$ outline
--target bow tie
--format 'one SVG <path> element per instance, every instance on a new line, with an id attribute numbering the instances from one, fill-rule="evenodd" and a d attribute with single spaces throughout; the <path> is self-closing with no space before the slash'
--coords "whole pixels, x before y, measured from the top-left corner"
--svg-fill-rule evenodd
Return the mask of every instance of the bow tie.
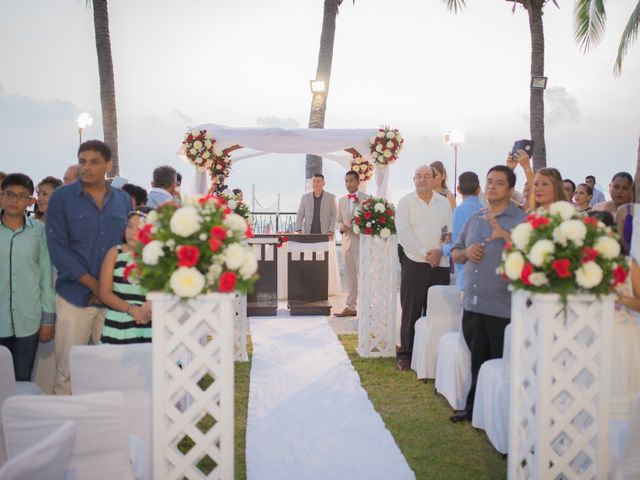
<path id="1" fill-rule="evenodd" d="M 357 202 L 358 201 L 357 196 L 356 194 L 348 194 L 348 199 L 353 200 L 355 201 L 353 202 Z"/>

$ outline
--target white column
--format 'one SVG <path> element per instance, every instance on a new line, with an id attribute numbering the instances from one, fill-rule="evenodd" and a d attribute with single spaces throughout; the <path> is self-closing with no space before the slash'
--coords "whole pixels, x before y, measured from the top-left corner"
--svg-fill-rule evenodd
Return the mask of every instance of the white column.
<path id="1" fill-rule="evenodd" d="M 517 290 L 512 297 L 511 376 L 508 475 L 508 479 L 608 478 L 608 437 L 610 410 L 610 387 L 612 324 L 614 301 L 612 296 L 570 296 L 565 310 L 557 294 L 533 294 Z"/>
<path id="2" fill-rule="evenodd" d="M 247 295 L 238 293 L 236 291 L 234 302 L 235 317 L 234 320 L 234 361 L 248 361 L 248 356 L 246 348 L 246 343 L 248 331 L 247 312 Z"/>
<path id="3" fill-rule="evenodd" d="M 196 465 L 206 456 L 210 457 L 216 465 L 207 478 L 222 479 L 234 479 L 234 355 L 233 348 L 234 294 L 206 294 L 191 300 L 182 300 L 172 295 L 154 292 L 147 295 L 153 306 L 153 451 L 154 478 L 170 480 L 206 478 Z M 207 415 L 213 417 L 213 427 L 203 434 L 196 425 Z M 196 443 L 185 455 L 178 449 L 178 445 L 186 435 Z M 214 380 L 204 391 L 198 384 L 206 374 Z M 191 357 L 189 363 L 178 366 L 186 351 Z M 180 401 L 186 397 L 191 397 L 189 402 Z"/>
<path id="4" fill-rule="evenodd" d="M 397 254 L 397 236 L 393 235 L 387 239 L 360 234 L 359 256 L 358 305 L 358 343 L 357 352 L 364 357 L 394 357 L 396 353 L 395 330 L 398 259 Z"/>

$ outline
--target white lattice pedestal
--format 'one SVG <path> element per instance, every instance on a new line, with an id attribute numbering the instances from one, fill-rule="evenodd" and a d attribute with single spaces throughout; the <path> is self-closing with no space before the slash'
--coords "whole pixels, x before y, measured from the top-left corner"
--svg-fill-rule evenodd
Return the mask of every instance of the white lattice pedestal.
<path id="1" fill-rule="evenodd" d="M 248 356 L 246 348 L 246 338 L 248 333 L 247 310 L 247 295 L 238 293 L 236 291 L 234 303 L 235 316 L 234 321 L 234 357 L 235 361 L 248 361 Z"/>
<path id="2" fill-rule="evenodd" d="M 357 352 L 363 357 L 394 357 L 396 353 L 395 330 L 397 279 L 397 239 L 395 235 L 385 239 L 368 235 L 360 235 L 359 254 L 358 307 L 358 343 Z"/>
<path id="3" fill-rule="evenodd" d="M 614 307 L 613 297 L 569 296 L 566 315 L 559 296 L 555 294 L 532 294 L 518 290 L 512 296 L 512 339 L 508 479 L 606 479 L 608 469 L 608 435 L 610 411 L 610 393 L 612 322 Z"/>
<path id="4" fill-rule="evenodd" d="M 186 301 L 171 295 L 153 292 L 148 295 L 153 304 L 153 478 L 168 480 L 212 478 L 225 480 L 234 478 L 234 294 L 208 294 Z M 207 477 L 197 466 L 207 456 L 214 467 Z M 191 358 L 188 363 L 181 362 L 186 353 Z"/>

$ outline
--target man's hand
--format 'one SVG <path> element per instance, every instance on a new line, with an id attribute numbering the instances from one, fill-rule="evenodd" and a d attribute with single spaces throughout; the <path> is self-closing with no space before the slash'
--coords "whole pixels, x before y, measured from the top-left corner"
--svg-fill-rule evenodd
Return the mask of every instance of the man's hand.
<path id="1" fill-rule="evenodd" d="M 468 259 L 475 263 L 479 263 L 483 258 L 485 253 L 485 249 L 483 245 L 479 243 L 474 243 L 468 247 L 465 251 Z"/>
<path id="2" fill-rule="evenodd" d="M 139 305 L 133 305 L 130 309 L 132 317 L 137 324 L 142 324 L 142 325 L 146 324 L 150 322 L 151 318 L 150 312 L 144 309 Z"/>
<path id="3" fill-rule="evenodd" d="M 99 297 L 95 294 L 93 294 L 88 304 L 89 306 L 100 305 L 102 304 L 102 302 Z"/>
<path id="4" fill-rule="evenodd" d="M 486 240 L 490 241 L 498 239 L 503 239 L 506 241 L 510 241 L 510 233 L 502 228 L 502 227 L 497 220 L 493 214 L 487 212 L 486 216 L 487 220 L 492 228 L 492 235 Z"/>
<path id="5" fill-rule="evenodd" d="M 425 258 L 428 264 L 429 264 L 434 268 L 438 266 L 442 257 L 442 253 L 443 254 L 441 249 L 432 249 L 426 252 Z"/>
<path id="6" fill-rule="evenodd" d="M 41 325 L 39 331 L 39 338 L 40 342 L 45 342 L 45 343 L 50 341 L 54 338 L 55 332 L 55 326 L 51 325 Z"/>

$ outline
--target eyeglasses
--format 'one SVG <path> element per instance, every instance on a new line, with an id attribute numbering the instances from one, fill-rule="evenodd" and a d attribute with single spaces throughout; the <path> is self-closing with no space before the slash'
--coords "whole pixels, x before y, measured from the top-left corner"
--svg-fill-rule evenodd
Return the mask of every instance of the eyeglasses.
<path id="1" fill-rule="evenodd" d="M 14 200 L 18 199 L 23 201 L 27 201 L 31 199 L 31 197 L 25 194 L 16 194 L 10 191 L 5 192 L 1 191 L 0 192 L 0 196 L 4 196 L 6 200 Z"/>

